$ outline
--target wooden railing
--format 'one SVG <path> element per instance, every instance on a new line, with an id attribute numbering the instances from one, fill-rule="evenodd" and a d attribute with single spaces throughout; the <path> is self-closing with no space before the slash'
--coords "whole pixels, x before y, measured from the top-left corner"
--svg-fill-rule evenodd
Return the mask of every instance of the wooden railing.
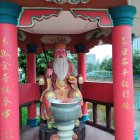
<path id="1" fill-rule="evenodd" d="M 38 84 L 34 83 L 28 83 L 24 84 L 20 84 L 19 87 L 19 104 L 21 105 L 19 105 L 20 121 L 20 128 L 22 128 L 22 109 L 23 107 L 27 107 L 27 108 L 34 103 L 36 104 L 39 103 L 40 95 L 39 87 Z"/>
<path id="2" fill-rule="evenodd" d="M 27 83 L 25 84 L 20 84 L 19 87 L 19 104 L 22 105 L 32 102 L 37 101 L 40 99 L 40 92 L 38 84 L 34 83 Z"/>
<path id="3" fill-rule="evenodd" d="M 108 132 L 112 134 L 114 134 L 114 129 L 112 127 L 112 110 L 113 104 L 100 102 L 94 101 L 92 101 L 84 99 L 84 101 L 88 102 L 92 104 L 92 111 L 93 117 L 92 115 L 93 120 L 90 120 L 85 123 L 89 125 L 90 125 L 97 128 Z M 98 116 L 99 118 L 98 111 L 97 107 L 98 105 L 102 105 L 105 106 L 105 112 L 106 120 L 105 118 L 106 123 L 105 125 L 98 122 Z"/>
<path id="4" fill-rule="evenodd" d="M 111 112 L 113 105 L 113 83 L 90 82 L 86 82 L 82 85 L 81 90 L 82 94 L 85 102 L 88 102 L 92 104 L 92 111 L 93 117 L 92 115 L 93 120 L 87 121 L 86 123 L 90 125 L 100 129 L 108 132 L 113 134 L 114 132 L 113 128 L 112 127 L 112 110 Z M 106 124 L 104 125 L 97 122 L 99 116 L 98 115 L 98 111 L 97 107 L 98 105 L 102 105 L 106 107 L 105 108 Z"/>

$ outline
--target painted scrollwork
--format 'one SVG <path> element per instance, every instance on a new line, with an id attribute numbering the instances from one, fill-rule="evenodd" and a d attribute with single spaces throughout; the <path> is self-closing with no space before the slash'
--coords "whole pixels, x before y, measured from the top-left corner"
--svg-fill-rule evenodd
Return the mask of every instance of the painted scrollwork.
<path id="1" fill-rule="evenodd" d="M 72 39 L 68 36 L 66 35 L 61 36 L 57 35 L 43 35 L 41 38 L 42 43 L 47 44 L 61 43 L 65 43 L 66 44 L 70 43 Z"/>
<path id="2" fill-rule="evenodd" d="M 72 4 L 76 4 L 80 3 L 80 0 L 67 0 L 68 2 L 68 3 Z"/>
<path id="3" fill-rule="evenodd" d="M 101 38 L 109 36 L 111 32 L 111 29 L 100 29 L 98 28 L 94 30 L 87 33 L 85 38 L 87 39 L 85 40 L 91 40 L 96 38 L 100 38 L 103 37 Z"/>
<path id="4" fill-rule="evenodd" d="M 67 0 L 53 0 L 54 2 L 59 4 L 63 4 L 67 2 Z"/>
<path id="5" fill-rule="evenodd" d="M 80 2 L 85 4 L 89 2 L 89 0 L 44 0 L 48 2 L 53 2 L 59 4 L 63 4 L 67 3 L 72 4 L 79 4 Z"/>
<path id="6" fill-rule="evenodd" d="M 26 38 L 26 36 L 24 32 L 20 30 L 18 30 L 18 38 L 20 41 L 24 41 Z"/>

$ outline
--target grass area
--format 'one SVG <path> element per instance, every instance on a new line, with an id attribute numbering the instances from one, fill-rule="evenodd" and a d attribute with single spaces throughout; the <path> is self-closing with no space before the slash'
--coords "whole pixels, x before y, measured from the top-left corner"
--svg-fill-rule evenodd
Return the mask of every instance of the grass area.
<path id="1" fill-rule="evenodd" d="M 28 115 L 27 107 L 23 107 L 21 108 L 22 118 L 22 127 L 26 126 L 27 115 Z"/>

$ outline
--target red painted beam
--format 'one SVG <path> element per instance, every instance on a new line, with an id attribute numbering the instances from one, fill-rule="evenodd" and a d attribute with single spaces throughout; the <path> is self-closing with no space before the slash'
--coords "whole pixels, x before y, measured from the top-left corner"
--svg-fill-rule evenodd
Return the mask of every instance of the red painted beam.
<path id="1" fill-rule="evenodd" d="M 24 84 L 20 84 L 19 87 L 19 104 L 21 105 L 26 103 L 36 101 L 34 100 L 39 100 L 40 99 L 40 95 L 39 86 L 37 84 L 33 83 L 28 83 Z"/>
<path id="2" fill-rule="evenodd" d="M 18 26 L 21 27 L 33 27 L 35 23 L 33 22 L 36 20 L 40 21 L 44 19 L 47 19 L 53 16 L 57 16 L 55 17 L 59 16 L 60 12 L 61 14 L 62 9 L 60 8 L 46 8 L 48 7 L 44 8 L 39 8 L 37 7 L 33 8 L 29 7 L 30 8 L 26 7 L 23 7 L 23 9 L 21 13 L 21 17 L 20 15 L 19 20 Z"/>
<path id="3" fill-rule="evenodd" d="M 80 8 L 78 9 L 79 8 L 75 9 L 74 8 L 72 9 L 71 10 L 72 13 L 77 19 L 78 17 L 83 19 L 85 20 L 89 20 L 91 22 L 95 22 L 93 21 L 98 20 L 98 26 L 101 27 L 108 27 L 106 26 L 110 27 L 112 26 L 112 22 L 110 17 L 108 13 L 108 10 L 106 9 L 101 9 L 103 10 L 99 9 L 91 9 L 93 8 L 83 9 Z"/>
<path id="4" fill-rule="evenodd" d="M 85 99 L 87 99 L 97 101 L 111 103 L 113 103 L 113 84 L 111 83 L 103 83 L 89 82 L 85 82 L 82 87 L 82 94 Z M 37 84 L 26 83 L 28 84 L 20 84 L 19 87 L 19 99 L 20 105 L 23 104 L 37 100 L 41 99 L 40 98 L 40 94 L 39 87 Z"/>
<path id="5" fill-rule="evenodd" d="M 83 98 L 96 101 L 108 103 L 113 103 L 113 83 L 105 83 L 89 82 L 85 82 L 82 87 L 82 92 Z"/>

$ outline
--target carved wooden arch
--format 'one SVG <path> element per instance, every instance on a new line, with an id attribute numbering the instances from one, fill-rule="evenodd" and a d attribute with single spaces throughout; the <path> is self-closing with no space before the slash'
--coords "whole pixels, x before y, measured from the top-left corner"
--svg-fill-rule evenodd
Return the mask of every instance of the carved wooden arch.
<path id="1" fill-rule="evenodd" d="M 54 16 L 57 17 L 59 16 L 63 9 L 61 8 L 42 7 L 41 7 L 23 7 L 18 22 L 18 27 L 24 28 L 24 27 L 28 28 L 29 27 L 33 27 L 34 25 L 34 20 L 42 21 L 44 19 L 48 19 Z M 70 11 L 75 18 L 81 18 L 85 20 L 90 20 L 88 21 L 93 22 L 97 20 L 98 20 L 98 26 L 101 27 L 112 27 L 112 21 L 109 14 L 107 9 L 103 9 L 85 8 L 70 8 Z"/>

